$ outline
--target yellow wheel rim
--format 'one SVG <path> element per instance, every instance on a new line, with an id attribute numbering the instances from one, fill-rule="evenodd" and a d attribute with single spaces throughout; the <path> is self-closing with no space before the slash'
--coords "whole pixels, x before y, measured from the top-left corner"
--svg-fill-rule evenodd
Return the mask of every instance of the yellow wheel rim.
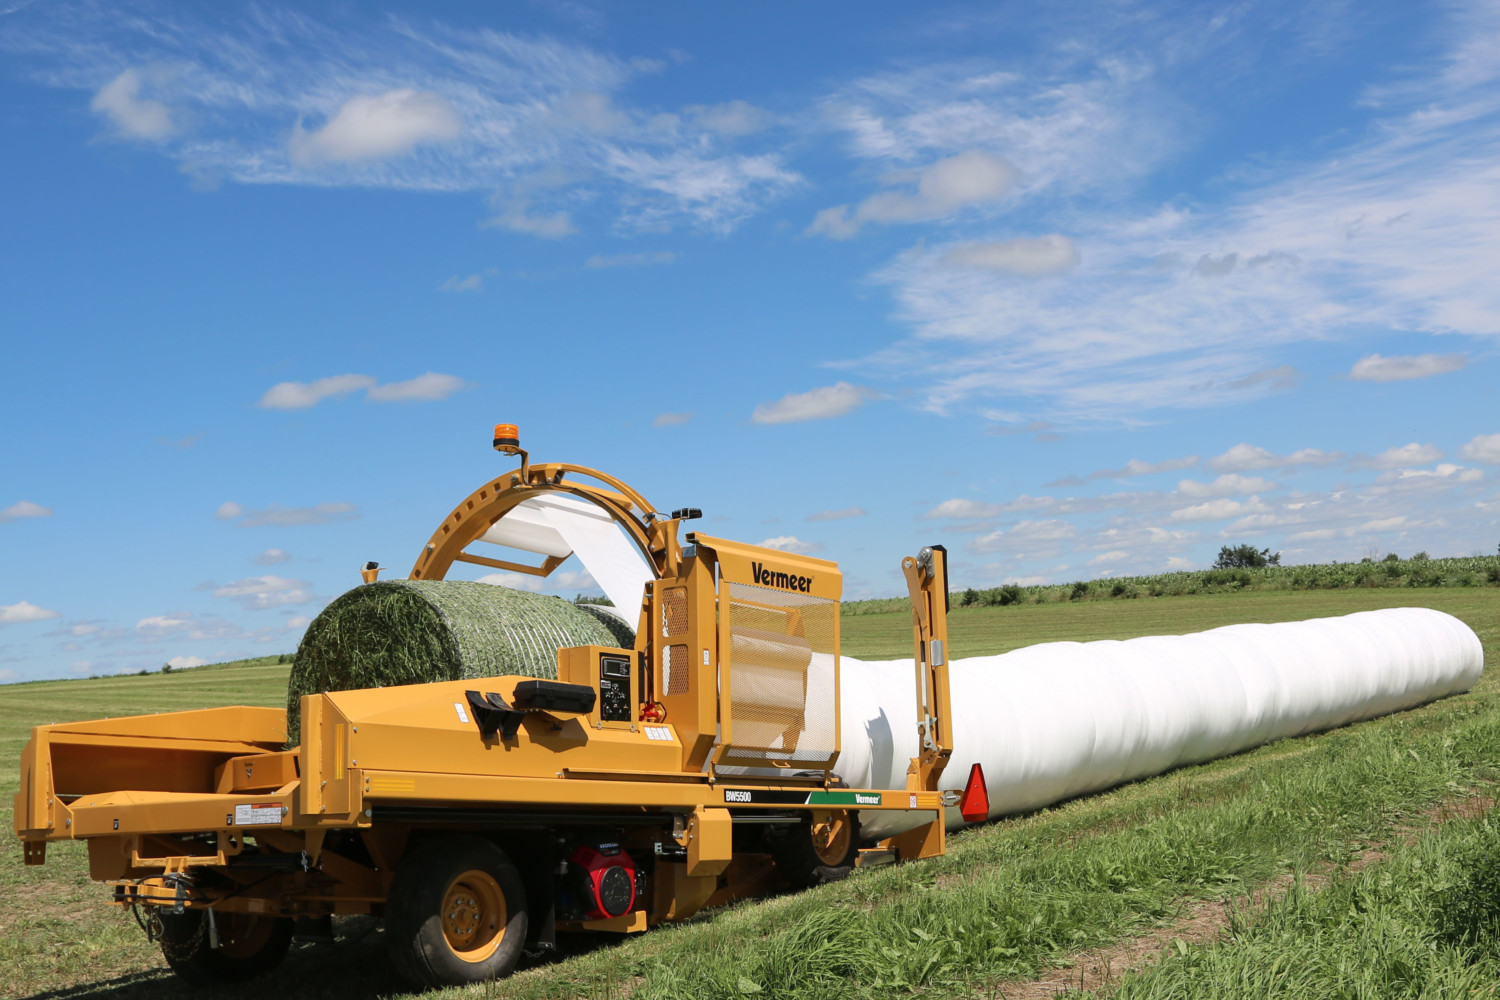
<path id="1" fill-rule="evenodd" d="M 814 850 L 820 861 L 826 866 L 838 866 L 846 861 L 851 846 L 852 826 L 849 813 L 845 810 L 822 811 L 814 810 L 811 816 L 811 837 Z"/>
<path id="2" fill-rule="evenodd" d="M 484 871 L 471 869 L 462 873 L 451 883 L 444 896 L 441 911 L 442 925 L 446 942 L 460 960 L 473 963 L 482 962 L 495 953 L 504 937 L 507 920 L 507 912 L 503 891 L 494 877 Z"/>

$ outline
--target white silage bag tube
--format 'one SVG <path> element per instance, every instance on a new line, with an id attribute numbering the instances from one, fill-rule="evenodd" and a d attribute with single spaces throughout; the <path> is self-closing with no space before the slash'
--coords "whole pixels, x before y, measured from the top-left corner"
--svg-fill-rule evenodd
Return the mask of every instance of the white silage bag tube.
<path id="1" fill-rule="evenodd" d="M 1291 623 L 1234 625 L 1199 633 L 1115 641 L 1046 643 L 999 655 L 958 659 L 949 665 L 953 753 L 940 781 L 942 789 L 962 790 L 974 762 L 983 765 L 992 817 L 1021 812 L 1270 742 L 1367 719 L 1468 690 L 1482 674 L 1484 651 L 1474 631 L 1454 617 L 1431 609 L 1400 608 Z M 868 662 L 843 657 L 840 666 L 842 751 L 835 771 L 854 788 L 901 788 L 918 745 L 912 660 Z M 863 812 L 862 831 L 866 840 L 889 836 L 916 825 L 922 818 L 906 812 Z M 965 825 L 955 808 L 945 815 L 949 828 Z"/>

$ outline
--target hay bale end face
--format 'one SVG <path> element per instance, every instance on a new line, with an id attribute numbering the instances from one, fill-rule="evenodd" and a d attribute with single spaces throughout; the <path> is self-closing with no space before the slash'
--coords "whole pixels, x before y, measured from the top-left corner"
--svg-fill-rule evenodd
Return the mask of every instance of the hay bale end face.
<path id="1" fill-rule="evenodd" d="M 630 647 L 634 632 L 614 617 L 583 609 L 561 599 L 471 581 L 403 581 L 378 582 L 358 587 L 337 598 L 308 626 L 295 658 L 288 685 L 288 746 L 300 743 L 300 697 L 304 694 L 505 675 L 554 678 L 557 648 L 587 644 Z"/>

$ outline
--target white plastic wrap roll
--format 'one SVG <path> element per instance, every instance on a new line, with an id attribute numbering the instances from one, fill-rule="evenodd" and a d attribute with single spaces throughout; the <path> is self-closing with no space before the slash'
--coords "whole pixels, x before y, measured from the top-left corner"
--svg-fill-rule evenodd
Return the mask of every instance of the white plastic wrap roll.
<path id="1" fill-rule="evenodd" d="M 983 765 L 992 817 L 1021 812 L 1188 764 L 1233 754 L 1281 738 L 1324 730 L 1414 706 L 1469 689 L 1483 672 L 1482 644 L 1467 624 L 1430 608 L 1401 608 L 1289 623 L 1235 625 L 1194 634 L 1115 641 L 1046 643 L 999 655 L 955 660 L 949 665 L 954 748 L 940 787 L 961 790 L 975 761 Z M 843 657 L 840 666 L 842 753 L 835 770 L 854 788 L 902 788 L 909 759 L 917 754 L 913 661 L 865 662 Z M 909 813 L 864 812 L 863 835 L 873 840 L 916 825 Z M 956 808 L 946 811 L 948 828 L 964 825 Z"/>

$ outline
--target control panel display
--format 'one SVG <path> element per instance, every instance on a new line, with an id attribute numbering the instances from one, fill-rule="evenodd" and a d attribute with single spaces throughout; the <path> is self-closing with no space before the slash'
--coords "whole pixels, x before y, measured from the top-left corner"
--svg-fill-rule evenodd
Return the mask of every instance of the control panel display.
<path id="1" fill-rule="evenodd" d="M 600 660 L 599 690 L 600 694 L 600 717 L 603 721 L 632 722 L 631 664 L 629 659 L 617 656 L 601 655 Z"/>

